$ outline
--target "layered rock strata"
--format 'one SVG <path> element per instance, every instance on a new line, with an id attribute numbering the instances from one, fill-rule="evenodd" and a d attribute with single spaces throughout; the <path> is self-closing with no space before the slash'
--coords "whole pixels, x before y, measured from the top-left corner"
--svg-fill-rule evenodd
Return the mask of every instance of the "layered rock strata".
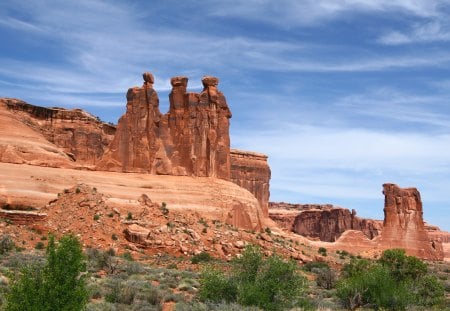
<path id="1" fill-rule="evenodd" d="M 332 242 L 337 240 L 346 230 L 357 230 L 362 232 L 367 238 L 372 239 L 377 236 L 378 236 L 381 231 L 381 225 L 379 222 L 369 219 L 362 219 L 356 216 L 355 210 L 349 211 L 348 209 L 338 208 L 334 208 L 326 210 L 308 210 L 301 212 L 296 216 L 292 227 L 292 231 L 298 234 L 311 238 L 315 238 L 324 241 Z"/>
<path id="2" fill-rule="evenodd" d="M 269 185 L 271 175 L 271 171 L 267 161 L 268 156 L 258 153 L 231 149 L 231 181 L 253 193 L 260 203 L 265 217 L 269 216 L 268 206 L 269 196 L 270 196 Z"/>
<path id="3" fill-rule="evenodd" d="M 188 77 L 175 77 L 171 79 L 172 91 L 169 96 L 170 102 L 170 111 L 164 115 L 160 113 L 158 96 L 153 87 L 154 77 L 149 73 L 144 73 L 144 83 L 142 87 L 135 87 L 128 90 L 127 97 L 127 112 L 120 118 L 114 139 L 97 166 L 101 170 L 125 172 L 134 172 L 167 175 L 185 175 L 190 176 L 213 177 L 230 180 L 230 154 L 229 121 L 231 114 L 223 94 L 217 89 L 218 78 L 207 76 L 203 77 L 202 81 L 204 88 L 201 93 L 190 93 L 186 92 Z"/>
<path id="4" fill-rule="evenodd" d="M 282 202 L 278 203 L 270 202 L 269 217 L 282 227 L 288 230 L 312 239 L 317 239 L 323 241 L 331 242 L 336 241 L 346 230 L 357 230 L 362 232 L 368 239 L 372 239 L 380 234 L 382 229 L 382 222 L 376 220 L 360 218 L 356 216 L 356 211 L 338 207 L 328 204 L 291 204 Z"/>
<path id="5" fill-rule="evenodd" d="M 115 131 L 115 126 L 101 121 L 97 118 L 86 112 L 80 109 L 76 109 L 70 110 L 62 108 L 47 108 L 32 105 L 20 100 L 7 98 L 2 98 L 0 104 L 3 109 L 11 113 L 15 121 L 20 121 L 14 125 L 16 126 L 28 127 L 24 132 L 36 132 L 43 136 L 47 142 L 61 149 L 59 152 L 65 154 L 67 159 L 75 165 L 95 165 L 113 138 Z M 65 160 L 59 160 L 60 165 L 64 167 L 68 167 Z"/>
<path id="6" fill-rule="evenodd" d="M 403 248 L 411 255 L 417 256 L 421 258 L 435 259 L 442 260 L 443 256 L 442 242 L 438 240 L 431 240 L 426 231 L 423 219 L 423 207 L 419 191 L 415 188 L 401 188 L 394 184 L 387 183 L 383 185 L 383 194 L 385 195 L 384 218 L 383 230 L 380 239 L 380 243 L 383 248 Z"/>

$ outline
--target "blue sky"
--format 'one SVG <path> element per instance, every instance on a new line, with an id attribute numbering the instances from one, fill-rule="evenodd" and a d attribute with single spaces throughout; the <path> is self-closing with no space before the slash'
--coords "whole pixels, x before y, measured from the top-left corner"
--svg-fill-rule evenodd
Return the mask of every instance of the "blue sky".
<path id="1" fill-rule="evenodd" d="M 404 187 L 415 186 L 421 191 L 426 221 L 450 231 L 450 0 L 314 0 L 106 1 L 97 0 L 33 1 L 22 0 L 0 2 L 0 96 L 20 98 L 36 105 L 83 108 L 107 121 L 116 122 L 125 109 L 125 94 L 129 87 L 142 84 L 141 72 L 150 71 L 154 74 L 162 112 L 167 112 L 170 76 L 188 75 L 190 91 L 200 91 L 202 75 L 214 75 L 220 78 L 219 88 L 223 91 L 232 110 L 231 137 L 233 147 L 267 153 L 272 170 L 271 200 L 301 203 L 328 203 L 356 209 L 361 216 L 382 219 L 384 198 L 381 192 L 383 183 L 392 182 Z"/>

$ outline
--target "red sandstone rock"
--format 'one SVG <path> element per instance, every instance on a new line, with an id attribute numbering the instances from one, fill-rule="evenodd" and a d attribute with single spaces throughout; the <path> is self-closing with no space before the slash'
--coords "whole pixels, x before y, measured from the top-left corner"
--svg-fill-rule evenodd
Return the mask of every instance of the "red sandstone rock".
<path id="1" fill-rule="evenodd" d="M 160 142 L 158 137 L 161 114 L 159 110 L 159 101 L 157 93 L 153 88 L 153 76 L 149 73 L 144 73 L 144 83 L 142 87 L 138 87 L 130 88 L 127 93 L 127 109 L 125 114 L 120 118 L 114 138 L 107 150 L 97 165 L 97 169 L 103 170 L 127 172 L 156 173 L 155 166 L 156 154 L 160 147 Z"/>
<path id="2" fill-rule="evenodd" d="M 357 230 L 362 231 L 367 238 L 372 239 L 380 234 L 382 227 L 382 223 L 376 220 L 359 218 L 354 210 L 350 211 L 344 208 L 334 207 L 330 204 L 325 204 L 321 205 L 317 204 L 290 204 L 282 202 L 278 203 L 270 202 L 269 217 L 282 227 L 288 230 L 312 239 L 317 239 L 324 241 L 332 242 L 336 240 L 347 230 Z"/>
<path id="3" fill-rule="evenodd" d="M 150 230 L 136 224 L 131 224 L 133 225 L 128 226 L 124 231 L 125 238 L 130 242 L 140 244 L 145 244 L 146 241 L 150 233 Z"/>
<path id="4" fill-rule="evenodd" d="M 32 105 L 20 100 L 14 99 L 4 98 L 0 100 L 0 108 L 5 108 L 13 114 L 17 126 L 28 127 L 19 131 L 22 133 L 29 131 L 34 131 L 40 134 L 51 144 L 61 149 L 53 153 L 60 153 L 65 155 L 69 164 L 65 164 L 60 160 L 56 166 L 65 167 L 85 165 L 95 165 L 112 139 L 115 131 L 115 127 L 100 121 L 95 117 L 88 113 L 80 109 L 69 110 L 62 108 L 46 108 Z M 30 149 L 27 156 L 38 156 L 39 151 Z M 38 163 L 28 161 L 29 164 L 33 164 L 42 165 Z M 30 139 L 29 145 L 37 140 Z M 75 163 L 70 164 L 71 161 Z"/>
<path id="5" fill-rule="evenodd" d="M 231 114 L 223 95 L 217 88 L 218 78 L 206 76 L 202 80 L 205 89 L 200 93 L 186 93 L 188 79 L 184 77 L 174 77 L 171 81 L 173 87 L 170 97 L 170 110 L 166 115 L 162 115 L 159 110 L 159 100 L 156 92 L 153 88 L 153 76 L 149 73 L 144 73 L 144 86 L 129 89 L 127 96 L 127 111 L 119 121 L 117 131 L 113 141 L 97 166 L 101 170 L 107 170 L 129 172 L 142 172 L 154 174 L 172 175 L 207 176 L 230 180 L 230 154 L 229 121 Z"/>
<path id="6" fill-rule="evenodd" d="M 443 254 L 442 243 L 438 241 L 432 241 L 429 237 L 425 229 L 423 218 L 422 202 L 419 191 L 415 188 L 401 188 L 394 184 L 383 184 L 383 192 L 385 196 L 384 219 L 384 225 L 380 240 L 380 246 L 383 248 L 404 248 L 409 255 L 413 255 L 422 258 L 443 260 Z"/>
<path id="7" fill-rule="evenodd" d="M 231 181 L 253 193 L 260 203 L 265 217 L 269 217 L 268 208 L 268 203 L 270 194 L 269 185 L 271 174 L 270 168 L 267 162 L 267 156 L 262 154 L 251 152 L 231 149 Z"/>
<path id="8" fill-rule="evenodd" d="M 307 237 L 320 239 L 322 241 L 332 242 L 337 240 L 344 231 L 348 230 L 357 230 L 361 231 L 370 239 L 372 239 L 379 234 L 381 227 L 376 221 L 358 218 L 355 211 L 350 212 L 348 209 L 338 208 L 334 208 L 327 210 L 308 210 L 300 212 L 296 217 L 293 224 L 292 231 L 296 233 Z"/>

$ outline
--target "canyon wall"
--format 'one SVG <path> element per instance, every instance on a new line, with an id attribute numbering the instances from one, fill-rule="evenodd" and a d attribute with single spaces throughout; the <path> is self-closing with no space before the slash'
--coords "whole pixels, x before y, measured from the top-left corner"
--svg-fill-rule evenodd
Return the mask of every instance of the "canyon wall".
<path id="1" fill-rule="evenodd" d="M 270 168 L 267 161 L 267 156 L 263 154 L 253 152 L 231 149 L 231 181 L 253 193 L 260 203 L 264 213 L 264 216 L 269 217 L 268 205 L 269 197 L 270 196 L 269 185 L 271 174 Z"/>

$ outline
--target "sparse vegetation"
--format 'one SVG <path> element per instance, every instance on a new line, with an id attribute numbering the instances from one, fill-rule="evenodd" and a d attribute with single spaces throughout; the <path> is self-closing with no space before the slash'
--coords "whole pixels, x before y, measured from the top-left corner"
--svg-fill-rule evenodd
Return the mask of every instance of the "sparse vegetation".
<path id="1" fill-rule="evenodd" d="M 168 210 L 166 202 L 162 202 L 160 209 L 163 215 L 167 216 L 169 213 L 169 208 Z"/>
<path id="2" fill-rule="evenodd" d="M 100 219 L 100 215 L 99 214 L 95 214 L 93 217 L 94 222 L 95 221 L 98 221 Z"/>
<path id="3" fill-rule="evenodd" d="M 327 249 L 323 247 L 321 247 L 318 249 L 318 253 L 323 256 L 327 256 Z"/>
<path id="4" fill-rule="evenodd" d="M 45 244 L 42 242 L 40 241 L 36 243 L 35 248 L 35 249 L 40 250 L 44 249 L 45 248 Z"/>
<path id="5" fill-rule="evenodd" d="M 127 220 L 132 220 L 133 218 L 133 216 L 131 212 L 128 212 L 126 219 Z"/>
<path id="6" fill-rule="evenodd" d="M 7 235 L 3 235 L 0 239 L 0 255 L 6 254 L 7 253 L 11 251 L 15 248 L 15 244 L 11 237 L 12 236 L 5 234 Z"/>
<path id="7" fill-rule="evenodd" d="M 191 259 L 191 261 L 193 264 L 197 264 L 203 262 L 208 262 L 212 260 L 213 259 L 209 253 L 205 252 L 202 252 L 198 254 L 193 256 Z"/>

